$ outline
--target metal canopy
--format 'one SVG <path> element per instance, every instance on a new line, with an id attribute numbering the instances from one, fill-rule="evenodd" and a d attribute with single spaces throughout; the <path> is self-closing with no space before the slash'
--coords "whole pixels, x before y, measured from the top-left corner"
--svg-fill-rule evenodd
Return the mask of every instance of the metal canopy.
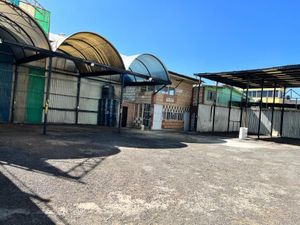
<path id="1" fill-rule="evenodd" d="M 2 0 L 0 0 L 0 38 L 3 39 L 18 43 L 36 47 L 42 49 L 51 50 L 51 47 L 47 37 L 43 30 L 37 22 L 28 14 L 22 10 L 18 7 L 12 4 Z M 33 56 L 36 52 L 26 49 L 11 46 L 11 49 L 15 57 L 16 61 Z"/>
<path id="2" fill-rule="evenodd" d="M 72 35 L 66 38 L 58 48 L 58 50 L 74 57 L 83 59 L 115 68 L 122 70 L 125 70 L 120 54 L 118 52 L 110 42 L 96 33 L 86 32 L 80 32 Z M 103 74 L 103 68 L 95 66 L 87 65 L 89 64 L 76 63 L 79 71 L 82 74 L 84 74 L 100 72 Z M 108 75 L 114 73 L 109 70 Z"/>
<path id="3" fill-rule="evenodd" d="M 130 76 L 134 77 L 134 82 L 124 82 L 125 85 L 131 84 L 138 85 L 137 79 L 144 81 L 139 85 L 143 85 L 146 81 L 148 85 L 167 84 L 170 82 L 168 78 L 167 71 L 161 62 L 156 57 L 149 54 L 138 55 L 134 61 L 140 61 L 144 63 L 150 72 L 141 71 L 134 68 L 126 70 L 122 58 L 114 46 L 104 38 L 97 34 L 90 32 L 82 32 L 76 33 L 65 39 L 57 49 L 57 51 L 52 51 L 51 46 L 46 35 L 43 30 L 33 18 L 17 6 L 3 0 L 0 0 L 0 39 L 1 43 L 11 49 L 15 57 L 17 64 L 22 64 L 50 57 L 55 57 L 67 59 L 74 61 L 80 73 L 85 77 L 103 77 L 116 82 L 122 83 L 122 77 L 126 78 Z"/>
<path id="4" fill-rule="evenodd" d="M 155 56 L 151 54 L 138 54 L 140 55 L 129 56 L 121 55 L 126 69 L 130 71 L 147 75 L 149 77 L 146 79 L 142 78 L 132 75 L 126 75 L 125 78 L 125 85 L 128 86 L 147 85 L 170 84 L 171 82 L 170 81 L 169 74 L 167 69 L 164 65 L 161 60 L 160 60 Z"/>
<path id="5" fill-rule="evenodd" d="M 229 72 L 205 73 L 200 73 L 196 74 L 197 76 L 218 82 L 241 88 L 246 89 L 249 81 L 249 88 L 258 88 L 262 86 L 262 80 L 264 80 L 264 88 L 273 88 L 275 84 L 279 87 L 300 87 L 300 65 L 288 65 L 284 66 L 277 67 L 267 68 L 251 70 L 233 71 Z"/>

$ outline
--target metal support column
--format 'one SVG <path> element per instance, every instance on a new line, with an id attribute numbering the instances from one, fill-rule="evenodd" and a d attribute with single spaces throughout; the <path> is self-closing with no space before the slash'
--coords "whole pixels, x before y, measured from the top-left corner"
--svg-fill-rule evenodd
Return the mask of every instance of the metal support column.
<path id="1" fill-rule="evenodd" d="M 263 97 L 264 83 L 264 79 L 262 79 L 261 88 L 261 96 L 259 110 L 259 119 L 258 126 L 258 130 L 257 134 L 259 140 L 260 137 L 261 121 L 262 111 Z"/>
<path id="2" fill-rule="evenodd" d="M 248 110 L 249 94 L 249 85 L 250 81 L 248 78 L 247 84 L 246 95 L 245 110 L 245 122 L 244 126 L 247 127 L 248 125 Z"/>
<path id="3" fill-rule="evenodd" d="M 122 120 L 123 110 L 122 106 L 123 108 L 123 99 L 124 83 L 124 74 L 122 74 L 121 77 L 121 94 L 120 98 L 119 111 L 119 119 L 118 128 L 118 132 L 121 133 L 121 128 Z"/>
<path id="4" fill-rule="evenodd" d="M 197 131 L 198 119 L 199 112 L 200 98 L 200 89 L 202 81 L 202 76 L 201 78 L 200 76 L 199 81 L 197 92 L 197 108 L 195 118 L 194 124 L 195 128 L 195 131 Z"/>
<path id="5" fill-rule="evenodd" d="M 240 107 L 240 127 L 242 127 L 243 112 L 243 108 L 244 98 L 244 89 L 243 89 L 241 98 Z"/>
<path id="6" fill-rule="evenodd" d="M 280 137 L 284 136 L 283 135 L 283 125 L 284 113 L 285 105 L 286 91 L 286 86 L 284 87 L 283 100 L 281 112 L 281 116 L 280 131 Z"/>
<path id="7" fill-rule="evenodd" d="M 227 131 L 229 134 L 230 130 L 230 123 L 231 113 L 232 105 L 232 101 L 233 87 L 231 87 L 230 92 L 230 98 L 228 106 L 229 109 L 228 114 L 228 118 Z"/>
<path id="8" fill-rule="evenodd" d="M 273 103 L 272 107 L 271 120 L 270 136 L 271 138 L 273 135 L 274 119 L 274 112 L 275 106 L 274 108 L 276 96 L 276 83 L 274 84 L 273 97 Z"/>
<path id="9" fill-rule="evenodd" d="M 48 64 L 48 76 L 47 81 L 46 94 L 44 110 L 44 121 L 43 134 L 46 135 L 47 133 L 48 114 L 49 104 L 50 89 L 52 73 L 52 57 L 49 57 Z"/>
<path id="10" fill-rule="evenodd" d="M 77 81 L 77 88 L 76 103 L 76 107 L 75 111 L 76 110 L 75 119 L 75 123 L 76 125 L 78 124 L 79 110 L 80 96 L 81 82 L 81 78 L 79 74 Z"/>
<path id="11" fill-rule="evenodd" d="M 12 102 L 11 113 L 10 122 L 13 123 L 15 118 L 15 114 L 16 100 L 16 95 L 18 80 L 19 75 L 18 70 L 18 64 L 15 64 L 15 73 L 14 80 L 13 91 Z"/>
<path id="12" fill-rule="evenodd" d="M 212 133 L 216 132 L 215 131 L 215 119 L 216 109 L 218 94 L 218 82 L 216 82 L 216 90 L 214 102 L 213 109 L 213 114 L 212 129 Z"/>

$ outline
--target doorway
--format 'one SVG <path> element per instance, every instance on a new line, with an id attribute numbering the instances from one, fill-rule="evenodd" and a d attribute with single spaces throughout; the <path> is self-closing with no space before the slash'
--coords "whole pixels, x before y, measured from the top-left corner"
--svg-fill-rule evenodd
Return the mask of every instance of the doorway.
<path id="1" fill-rule="evenodd" d="M 122 127 L 127 127 L 127 123 L 128 111 L 128 107 L 124 106 L 123 105 L 122 112 L 122 124 L 121 122 Z"/>

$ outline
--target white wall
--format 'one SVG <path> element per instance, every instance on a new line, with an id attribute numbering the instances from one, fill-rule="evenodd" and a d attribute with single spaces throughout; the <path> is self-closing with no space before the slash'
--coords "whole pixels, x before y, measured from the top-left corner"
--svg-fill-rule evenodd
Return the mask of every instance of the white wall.
<path id="1" fill-rule="evenodd" d="M 210 105 L 199 104 L 198 112 L 197 131 L 200 132 L 210 132 L 212 131 L 213 119 L 213 107 L 214 106 Z M 228 123 L 228 118 L 229 108 L 218 106 L 216 107 L 215 118 L 215 131 L 218 132 L 225 132 L 227 131 Z M 240 109 L 238 108 L 232 108 L 231 111 L 230 121 L 230 125 L 229 130 L 232 131 L 238 131 L 239 129 L 239 125 L 237 125 L 240 117 Z"/>
<path id="2" fill-rule="evenodd" d="M 296 138 L 300 138 L 300 111 L 286 109 L 284 114 L 283 125 L 283 137 Z M 197 132 L 211 132 L 212 130 L 213 110 L 213 106 L 209 105 L 200 104 L 198 110 L 198 115 Z M 217 106 L 216 108 L 215 125 L 215 132 L 227 132 L 228 116 L 229 108 Z M 247 119 L 247 125 L 250 133 L 256 134 L 258 132 L 259 114 L 259 108 L 251 108 L 243 112 L 243 117 Z M 264 135 L 269 135 L 271 128 L 271 116 L 272 112 L 271 109 L 262 109 L 261 123 L 260 134 Z M 230 123 L 230 131 L 239 131 L 240 109 L 238 108 L 232 108 L 231 112 Z M 274 113 L 273 132 L 273 136 L 279 135 L 280 131 L 281 113 L 281 109 L 275 109 Z"/>

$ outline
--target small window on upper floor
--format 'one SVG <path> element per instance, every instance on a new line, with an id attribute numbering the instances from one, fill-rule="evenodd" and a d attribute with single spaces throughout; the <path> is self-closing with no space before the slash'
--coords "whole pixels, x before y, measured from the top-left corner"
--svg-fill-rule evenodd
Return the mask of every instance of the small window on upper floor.
<path id="1" fill-rule="evenodd" d="M 173 96 L 175 95 L 175 88 L 170 87 L 168 93 L 168 95 Z"/>
<path id="2" fill-rule="evenodd" d="M 162 94 L 166 94 L 172 96 L 176 95 L 175 94 L 175 88 L 171 87 L 167 87 L 163 88 L 160 92 Z"/>
<path id="3" fill-rule="evenodd" d="M 207 95 L 207 100 L 210 101 L 214 101 L 216 98 L 216 92 L 214 91 L 208 90 Z"/>

